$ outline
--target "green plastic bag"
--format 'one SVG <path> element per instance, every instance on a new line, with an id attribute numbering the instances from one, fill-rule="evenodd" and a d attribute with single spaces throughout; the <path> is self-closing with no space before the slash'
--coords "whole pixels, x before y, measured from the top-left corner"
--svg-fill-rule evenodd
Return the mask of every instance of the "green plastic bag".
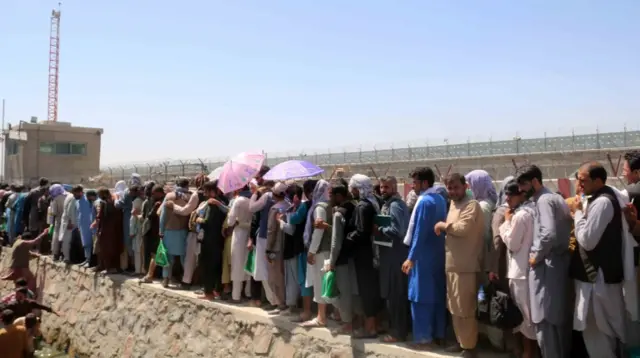
<path id="1" fill-rule="evenodd" d="M 50 225 L 49 228 L 48 234 L 51 236 L 53 236 L 54 230 L 54 225 Z"/>
<path id="2" fill-rule="evenodd" d="M 248 252 L 247 257 L 245 264 L 244 271 L 249 275 L 253 276 L 255 273 L 255 266 L 256 266 L 255 262 L 256 260 L 255 249 L 253 249 Z"/>
<path id="3" fill-rule="evenodd" d="M 323 274 L 322 281 L 322 298 L 327 299 L 333 299 L 338 297 L 339 295 L 334 271 L 328 271 Z"/>
<path id="4" fill-rule="evenodd" d="M 158 247 L 156 251 L 155 261 L 156 265 L 161 267 L 165 267 L 169 266 L 169 261 L 166 248 L 164 245 L 162 240 L 160 240 Z"/>

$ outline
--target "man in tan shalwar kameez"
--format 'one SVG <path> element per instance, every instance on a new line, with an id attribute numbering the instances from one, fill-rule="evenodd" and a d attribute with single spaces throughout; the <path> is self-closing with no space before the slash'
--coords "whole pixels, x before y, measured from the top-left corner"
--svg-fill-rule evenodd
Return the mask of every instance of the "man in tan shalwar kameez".
<path id="1" fill-rule="evenodd" d="M 446 222 L 440 222 L 435 225 L 436 234 L 446 233 L 445 249 L 446 253 L 445 264 L 447 284 L 447 304 L 452 317 L 453 328 L 457 339 L 457 344 L 452 347 L 447 348 L 447 352 L 462 352 L 462 357 L 476 357 L 476 347 L 478 336 L 478 323 L 476 319 L 476 305 L 478 276 L 481 271 L 481 260 L 484 230 L 484 219 L 479 203 L 466 195 L 466 179 L 460 174 L 456 173 L 451 175 L 447 181 L 447 188 L 451 203 Z"/>

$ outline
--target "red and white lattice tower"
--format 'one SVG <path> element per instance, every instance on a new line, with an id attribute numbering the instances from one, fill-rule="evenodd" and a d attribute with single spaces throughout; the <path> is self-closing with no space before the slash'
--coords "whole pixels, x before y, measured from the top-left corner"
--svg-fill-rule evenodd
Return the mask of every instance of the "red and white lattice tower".
<path id="1" fill-rule="evenodd" d="M 60 42 L 60 19 L 61 11 L 53 9 L 51 14 L 50 23 L 50 37 L 49 60 L 48 83 L 48 121 L 56 122 L 58 118 L 58 100 L 59 78 L 59 64 Z"/>

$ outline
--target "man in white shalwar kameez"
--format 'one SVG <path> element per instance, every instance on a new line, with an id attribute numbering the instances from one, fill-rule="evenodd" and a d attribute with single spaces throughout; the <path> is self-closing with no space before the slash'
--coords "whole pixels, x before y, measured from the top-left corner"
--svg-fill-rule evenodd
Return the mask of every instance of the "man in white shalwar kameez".
<path id="1" fill-rule="evenodd" d="M 574 217 L 577 246 L 573 254 L 570 273 L 575 282 L 576 294 L 574 324 L 574 329 L 583 333 L 586 348 L 590 357 L 605 358 L 617 358 L 618 340 L 625 342 L 625 308 L 623 294 L 624 271 L 623 264 L 623 216 L 615 191 L 606 185 L 607 172 L 599 163 L 594 162 L 583 165 L 578 171 L 578 181 L 585 195 L 590 196 L 586 201 L 579 205 Z"/>
<path id="2" fill-rule="evenodd" d="M 250 283 L 249 278 L 244 270 L 248 252 L 247 245 L 249 238 L 252 216 L 253 215 L 249 207 L 250 199 L 240 195 L 240 191 L 237 191 L 229 212 L 227 216 L 227 223 L 229 227 L 233 227 L 233 232 L 231 240 L 231 267 L 232 297 L 233 301 L 241 301 L 242 288 L 245 281 L 247 282 L 245 289 L 246 296 L 250 296 Z"/>
<path id="3" fill-rule="evenodd" d="M 76 200 L 84 195 L 83 187 L 78 185 L 78 186 L 73 187 L 71 193 L 67 193 L 63 205 L 63 212 L 61 218 L 61 227 L 59 239 L 62 243 L 62 247 L 65 263 L 71 263 L 72 232 L 77 228 L 78 222 L 78 213 L 76 204 Z"/>
<path id="4" fill-rule="evenodd" d="M 129 224 L 129 233 L 132 243 L 134 259 L 135 274 L 140 275 L 145 274 L 144 267 L 144 253 L 143 240 L 142 225 L 143 221 L 142 214 L 142 209 L 143 199 L 140 197 L 136 197 L 132 203 L 132 209 Z"/>
<path id="5" fill-rule="evenodd" d="M 505 221 L 499 226 L 499 236 L 504 243 L 508 251 L 507 256 L 507 271 L 506 275 L 509 280 L 510 293 L 512 297 L 523 316 L 523 323 L 513 331 L 519 332 L 524 336 L 523 345 L 524 350 L 522 358 L 533 358 L 536 339 L 536 330 L 531 318 L 530 292 L 528 276 L 529 272 L 529 257 L 534 235 L 533 231 L 535 215 L 535 209 L 532 203 L 527 201 L 523 192 L 519 191 L 519 186 L 514 179 L 505 184 L 503 189 L 509 209 L 505 213 Z"/>

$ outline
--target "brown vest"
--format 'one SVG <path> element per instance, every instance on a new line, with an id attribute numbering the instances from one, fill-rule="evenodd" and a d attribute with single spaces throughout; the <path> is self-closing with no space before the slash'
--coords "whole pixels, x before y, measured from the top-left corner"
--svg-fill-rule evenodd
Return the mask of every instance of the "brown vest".
<path id="1" fill-rule="evenodd" d="M 168 208 L 164 206 L 166 220 L 165 223 L 165 230 L 188 230 L 189 226 L 189 220 L 190 216 L 186 215 L 186 216 L 175 214 L 173 209 Z M 181 206 L 185 206 L 187 204 L 191 194 L 185 194 L 176 199 L 176 194 L 173 192 L 166 195 L 166 201 L 173 201 L 175 205 Z"/>

